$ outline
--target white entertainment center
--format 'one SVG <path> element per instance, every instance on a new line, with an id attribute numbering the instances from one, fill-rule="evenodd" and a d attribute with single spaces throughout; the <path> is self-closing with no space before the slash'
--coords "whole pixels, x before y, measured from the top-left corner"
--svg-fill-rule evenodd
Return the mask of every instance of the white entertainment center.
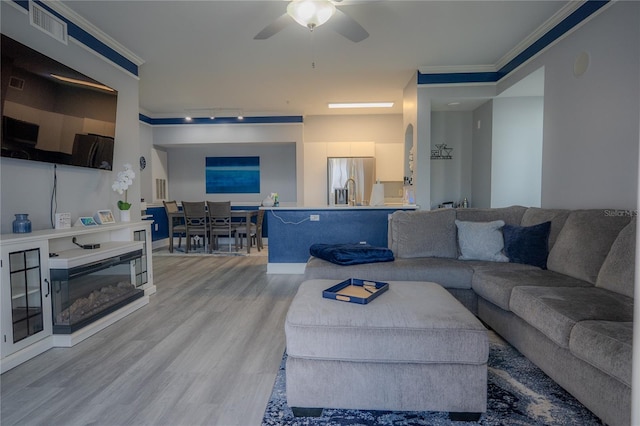
<path id="1" fill-rule="evenodd" d="M 151 221 L 135 222 L 124 222 L 89 227 L 75 226 L 69 229 L 43 230 L 20 234 L 1 234 L 0 242 L 0 373 L 4 372 L 53 347 L 71 347 L 149 303 L 149 295 L 155 293 L 151 251 Z M 101 307 L 95 308 L 96 300 L 105 295 L 114 294 L 113 299 Z M 100 282 L 114 277 L 118 282 L 100 287 Z M 100 246 L 95 248 L 80 248 L 72 242 L 74 238 L 83 245 Z"/>

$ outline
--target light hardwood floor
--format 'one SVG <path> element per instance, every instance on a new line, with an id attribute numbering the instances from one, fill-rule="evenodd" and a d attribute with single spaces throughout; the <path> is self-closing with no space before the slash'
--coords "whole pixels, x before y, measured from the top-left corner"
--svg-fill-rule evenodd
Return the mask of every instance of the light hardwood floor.
<path id="1" fill-rule="evenodd" d="M 289 305 L 302 279 L 302 275 L 266 275 L 267 257 L 214 257 L 154 256 L 154 278 L 158 293 L 151 296 L 150 304 L 72 348 L 55 348 L 1 375 L 0 424 L 5 425 L 260 425 L 285 346 L 284 319 Z"/>

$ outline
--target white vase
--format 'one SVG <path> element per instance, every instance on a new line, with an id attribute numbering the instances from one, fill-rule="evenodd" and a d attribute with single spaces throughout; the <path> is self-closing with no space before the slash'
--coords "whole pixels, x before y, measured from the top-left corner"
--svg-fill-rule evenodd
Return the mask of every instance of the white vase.
<path id="1" fill-rule="evenodd" d="M 130 222 L 130 210 L 120 210 L 120 221 L 123 222 Z"/>

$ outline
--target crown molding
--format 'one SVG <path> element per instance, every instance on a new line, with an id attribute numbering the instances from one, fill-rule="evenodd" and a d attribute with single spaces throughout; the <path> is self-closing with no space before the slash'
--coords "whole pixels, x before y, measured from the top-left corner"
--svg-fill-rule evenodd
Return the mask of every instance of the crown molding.
<path id="1" fill-rule="evenodd" d="M 459 66 L 419 66 L 418 71 L 422 74 L 438 74 L 461 73 L 486 73 L 497 72 L 498 70 L 495 65 L 463 65 Z"/>
<path id="2" fill-rule="evenodd" d="M 519 43 L 506 54 L 494 65 L 457 66 L 449 67 L 421 67 L 418 72 L 418 84 L 426 84 L 433 85 L 450 83 L 454 84 L 491 81 L 496 82 L 528 63 L 534 58 L 572 33 L 608 8 L 619 0 L 571 0 L 527 37 Z"/>
<path id="3" fill-rule="evenodd" d="M 497 62 L 495 66 L 497 70 L 501 69 L 529 47 L 577 10 L 587 1 L 582 0 L 577 1 L 571 1 L 566 4 L 557 12 L 540 26 L 531 34 L 521 41 L 501 58 Z"/>
<path id="4" fill-rule="evenodd" d="M 137 55 L 81 16 L 71 9 L 57 0 L 40 0 L 40 2 L 63 16 L 76 25 L 82 30 L 91 35 L 113 50 L 138 66 L 142 65 L 145 61 Z"/>

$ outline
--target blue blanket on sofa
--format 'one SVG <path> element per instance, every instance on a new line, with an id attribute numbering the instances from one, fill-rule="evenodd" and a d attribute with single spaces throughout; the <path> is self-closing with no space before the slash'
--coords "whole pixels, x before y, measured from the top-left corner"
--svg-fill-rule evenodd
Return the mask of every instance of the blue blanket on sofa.
<path id="1" fill-rule="evenodd" d="M 313 244 L 310 248 L 310 254 L 315 257 L 340 265 L 351 265 L 369 263 L 394 261 L 393 252 L 387 248 L 374 246 L 363 244 Z"/>

